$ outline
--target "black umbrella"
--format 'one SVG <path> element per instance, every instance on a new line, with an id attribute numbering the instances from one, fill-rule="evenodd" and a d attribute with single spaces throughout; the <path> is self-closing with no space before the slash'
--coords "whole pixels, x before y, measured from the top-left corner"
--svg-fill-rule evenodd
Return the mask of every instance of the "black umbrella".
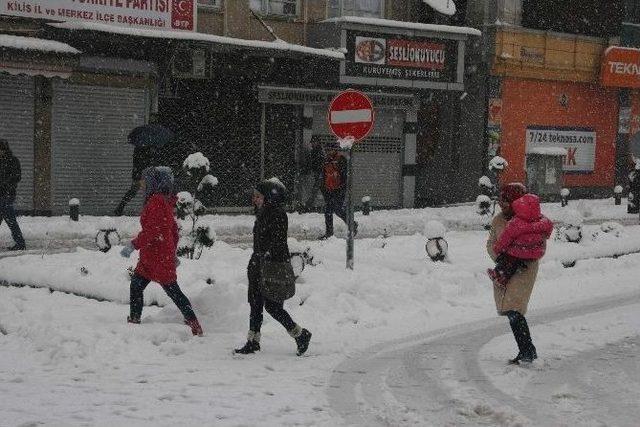
<path id="1" fill-rule="evenodd" d="M 154 123 L 137 127 L 131 131 L 128 137 L 128 142 L 138 147 L 145 146 L 161 147 L 173 141 L 174 139 L 174 133 L 167 128 L 159 124 Z"/>

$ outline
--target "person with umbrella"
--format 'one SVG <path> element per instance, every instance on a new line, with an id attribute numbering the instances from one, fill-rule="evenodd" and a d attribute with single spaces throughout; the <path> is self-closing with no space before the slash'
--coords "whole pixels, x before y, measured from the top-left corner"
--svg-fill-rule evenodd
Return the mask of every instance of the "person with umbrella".
<path id="1" fill-rule="evenodd" d="M 123 215 L 125 206 L 134 198 L 140 188 L 140 182 L 142 173 L 146 168 L 154 166 L 165 166 L 165 158 L 162 147 L 173 141 L 174 135 L 171 131 L 157 122 L 157 117 L 153 114 L 150 118 L 150 123 L 134 128 L 128 136 L 128 142 L 134 146 L 132 176 L 132 183 L 131 185 L 114 211 L 114 215 L 119 216 Z"/>

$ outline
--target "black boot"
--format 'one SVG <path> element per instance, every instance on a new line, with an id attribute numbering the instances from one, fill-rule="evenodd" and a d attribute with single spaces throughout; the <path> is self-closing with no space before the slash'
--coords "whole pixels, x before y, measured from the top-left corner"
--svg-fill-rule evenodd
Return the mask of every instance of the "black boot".
<path id="1" fill-rule="evenodd" d="M 246 342 L 246 343 L 242 348 L 236 349 L 235 348 L 234 353 L 239 354 L 252 354 L 256 352 L 256 351 L 260 351 L 260 346 L 259 342 L 251 340 L 250 340 Z"/>
<path id="2" fill-rule="evenodd" d="M 310 341 L 312 334 L 306 329 L 302 328 L 302 329 L 299 335 L 295 337 L 295 339 L 297 346 L 297 355 L 300 356 L 304 354 L 307 350 L 309 346 Z"/>
<path id="3" fill-rule="evenodd" d="M 233 350 L 235 354 L 252 354 L 256 352 L 256 351 L 260 351 L 260 343 L 259 345 L 260 337 L 260 332 L 256 332 L 249 330 L 247 337 L 247 341 L 245 345 L 241 348 Z"/>
<path id="4" fill-rule="evenodd" d="M 526 319 L 523 315 L 515 311 L 509 311 L 507 314 L 514 337 L 518 346 L 519 352 L 517 356 L 513 359 L 509 360 L 509 364 L 519 364 L 520 362 L 529 363 L 538 358 L 535 346 L 533 345 L 530 333 Z"/>

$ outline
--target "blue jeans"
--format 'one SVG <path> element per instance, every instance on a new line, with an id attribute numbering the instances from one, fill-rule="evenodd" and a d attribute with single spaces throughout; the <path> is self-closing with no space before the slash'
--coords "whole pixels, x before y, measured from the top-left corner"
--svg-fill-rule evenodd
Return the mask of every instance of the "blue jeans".
<path id="1" fill-rule="evenodd" d="M 13 205 L 13 201 L 6 199 L 0 198 L 0 225 L 3 219 L 5 220 L 11 232 L 13 239 L 17 247 L 25 247 L 25 242 L 16 218 L 16 214 Z"/>
<path id="2" fill-rule="evenodd" d="M 136 274 L 134 274 L 131 280 L 130 287 L 130 317 L 136 319 L 140 319 L 143 308 L 143 293 L 150 280 Z M 176 305 L 186 320 L 189 321 L 196 319 L 196 316 L 187 297 L 183 293 L 177 283 L 173 283 L 168 286 L 162 286 L 163 290 Z"/>

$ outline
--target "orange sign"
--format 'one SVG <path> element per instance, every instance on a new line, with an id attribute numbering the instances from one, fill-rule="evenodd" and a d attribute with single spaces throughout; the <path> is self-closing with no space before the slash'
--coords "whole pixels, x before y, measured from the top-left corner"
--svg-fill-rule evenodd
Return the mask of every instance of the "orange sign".
<path id="1" fill-rule="evenodd" d="M 619 87 L 640 88 L 640 49 L 612 46 L 605 50 L 604 56 L 601 69 L 601 82 L 602 86 Z"/>

